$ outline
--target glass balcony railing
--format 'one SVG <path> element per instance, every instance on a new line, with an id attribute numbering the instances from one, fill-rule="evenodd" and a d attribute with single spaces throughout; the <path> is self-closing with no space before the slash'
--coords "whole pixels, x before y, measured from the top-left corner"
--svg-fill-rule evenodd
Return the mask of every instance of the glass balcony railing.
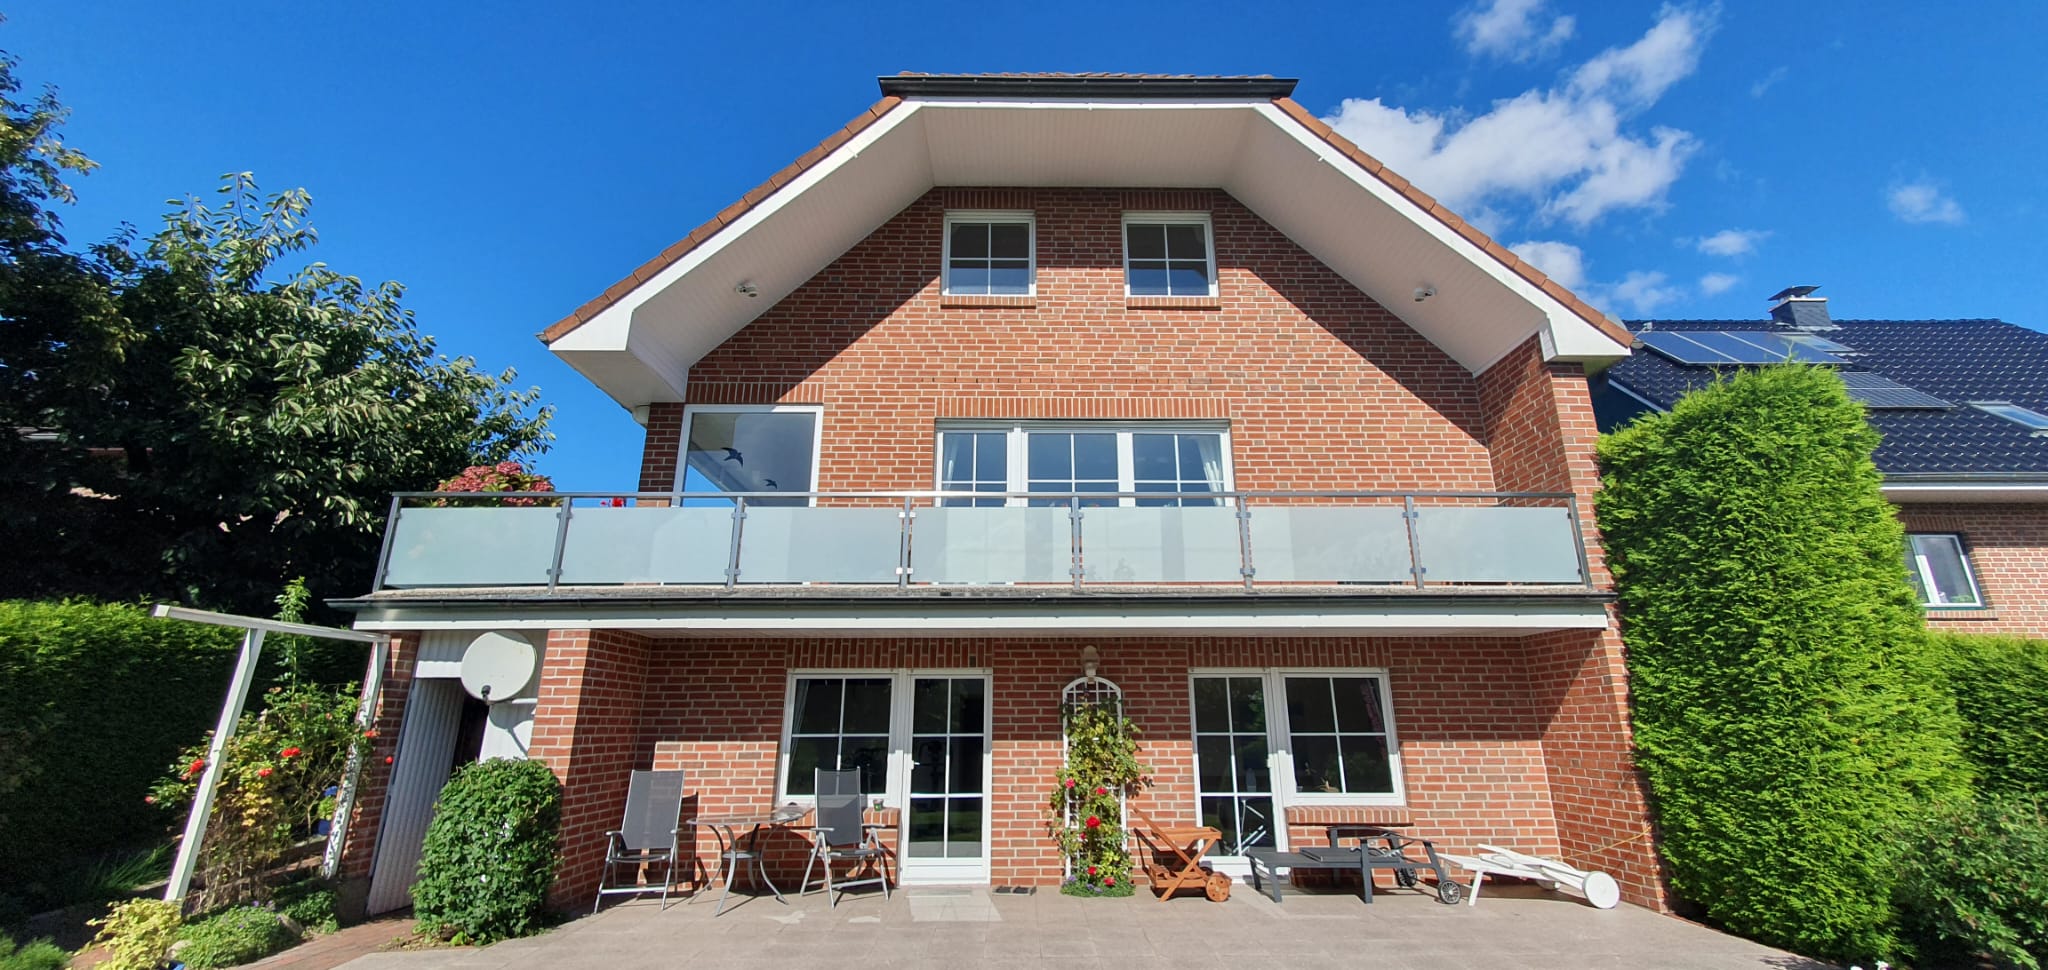
<path id="1" fill-rule="evenodd" d="M 1294 585 L 1364 585 L 1424 588 L 1589 584 L 1575 498 L 1567 493 L 1418 492 L 1030 493 L 1005 494 L 920 491 L 884 493 L 404 493 L 393 497 L 375 588 L 679 585 L 734 588 L 766 585 L 817 584 L 909 587 L 943 585 L 1232 586 L 1247 590 Z"/>

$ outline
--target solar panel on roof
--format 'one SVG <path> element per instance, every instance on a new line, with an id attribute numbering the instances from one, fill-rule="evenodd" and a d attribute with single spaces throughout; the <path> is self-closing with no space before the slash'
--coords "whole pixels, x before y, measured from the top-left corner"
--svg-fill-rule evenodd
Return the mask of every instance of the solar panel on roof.
<path id="1" fill-rule="evenodd" d="M 1771 336 L 1787 341 L 1812 347 L 1819 350 L 1835 353 L 1853 353 L 1855 349 L 1838 342 L 1810 333 L 1772 333 Z"/>
<path id="2" fill-rule="evenodd" d="M 1695 366 L 1720 365 L 1735 363 L 1724 355 L 1709 349 L 1689 339 L 1686 334 L 1668 331 L 1646 331 L 1636 335 L 1645 345 L 1680 364 Z"/>
<path id="3" fill-rule="evenodd" d="M 1717 366 L 1778 363 L 1790 360 L 1822 364 L 1842 364 L 1844 360 L 1802 341 L 1787 340 L 1784 334 L 1761 331 L 1646 331 L 1638 334 L 1646 346 L 1679 363 L 1691 366 Z"/>
<path id="4" fill-rule="evenodd" d="M 1841 372 L 1839 375 L 1847 386 L 1849 396 L 1873 409 L 1946 409 L 1953 406 L 1950 402 L 1914 389 L 1878 374 L 1863 372 Z"/>

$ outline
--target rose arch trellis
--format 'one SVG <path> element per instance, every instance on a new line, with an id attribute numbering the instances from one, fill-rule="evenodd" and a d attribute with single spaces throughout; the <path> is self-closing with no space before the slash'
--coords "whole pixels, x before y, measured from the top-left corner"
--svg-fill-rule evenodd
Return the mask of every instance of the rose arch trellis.
<path id="1" fill-rule="evenodd" d="M 1062 777 L 1076 778 L 1072 761 L 1073 737 L 1077 718 L 1085 712 L 1105 712 L 1120 720 L 1123 716 L 1123 691 L 1114 682 L 1093 675 L 1091 663 L 1089 674 L 1068 683 L 1061 692 Z M 1143 783 L 1143 779 L 1134 775 L 1114 786 L 1115 819 L 1109 821 L 1115 826 L 1126 857 L 1132 854 L 1132 838 L 1126 819 L 1130 788 Z M 1077 832 L 1078 807 L 1086 802 L 1090 793 L 1069 784 L 1065 790 L 1060 819 L 1065 831 Z M 1064 878 L 1075 878 L 1075 854 L 1071 846 L 1062 844 Z M 1141 773 L 1144 768 L 1134 765 Z"/>

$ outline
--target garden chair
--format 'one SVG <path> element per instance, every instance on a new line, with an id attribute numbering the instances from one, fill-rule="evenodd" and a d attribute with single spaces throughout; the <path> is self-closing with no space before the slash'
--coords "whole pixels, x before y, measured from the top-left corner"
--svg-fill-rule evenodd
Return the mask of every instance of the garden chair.
<path id="1" fill-rule="evenodd" d="M 859 769 L 837 770 L 816 769 L 813 851 L 800 886 L 800 894 L 809 893 L 813 867 L 822 861 L 824 887 L 832 908 L 850 887 L 879 883 L 887 900 L 890 892 L 889 863 L 894 854 L 880 842 L 873 826 L 864 823 L 862 811 L 865 795 L 860 789 Z M 857 862 L 854 872 L 870 868 L 876 875 L 838 883 L 836 897 L 833 876 L 834 864 L 846 861 Z"/>
<path id="2" fill-rule="evenodd" d="M 606 894 L 642 894 L 655 891 L 655 885 L 639 881 L 642 867 L 659 864 L 664 868 L 661 905 L 664 910 L 675 882 L 677 864 L 682 858 L 679 848 L 680 816 L 685 774 L 682 770 L 654 771 L 635 770 L 631 776 L 624 815 L 619 829 L 607 833 L 606 855 L 592 912 L 596 912 Z M 617 868 L 625 866 L 624 881 L 613 882 Z"/>

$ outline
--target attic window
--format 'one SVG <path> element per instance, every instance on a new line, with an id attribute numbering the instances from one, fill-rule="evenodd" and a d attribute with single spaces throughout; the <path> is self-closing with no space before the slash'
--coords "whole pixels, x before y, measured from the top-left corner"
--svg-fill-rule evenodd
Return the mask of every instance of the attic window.
<path id="1" fill-rule="evenodd" d="M 1146 213 L 1125 215 L 1125 266 L 1128 297 L 1214 297 L 1216 293 L 1215 262 L 1208 215 L 1204 213 Z"/>
<path id="2" fill-rule="evenodd" d="M 954 212 L 945 216 L 944 295 L 987 296 L 1029 296 L 1035 293 L 1035 225 L 1031 212 Z"/>
<path id="3" fill-rule="evenodd" d="M 1975 407 L 1986 412 L 2029 428 L 2037 435 L 2048 434 L 2048 416 L 2007 402 L 1974 401 L 1970 403 Z"/>

